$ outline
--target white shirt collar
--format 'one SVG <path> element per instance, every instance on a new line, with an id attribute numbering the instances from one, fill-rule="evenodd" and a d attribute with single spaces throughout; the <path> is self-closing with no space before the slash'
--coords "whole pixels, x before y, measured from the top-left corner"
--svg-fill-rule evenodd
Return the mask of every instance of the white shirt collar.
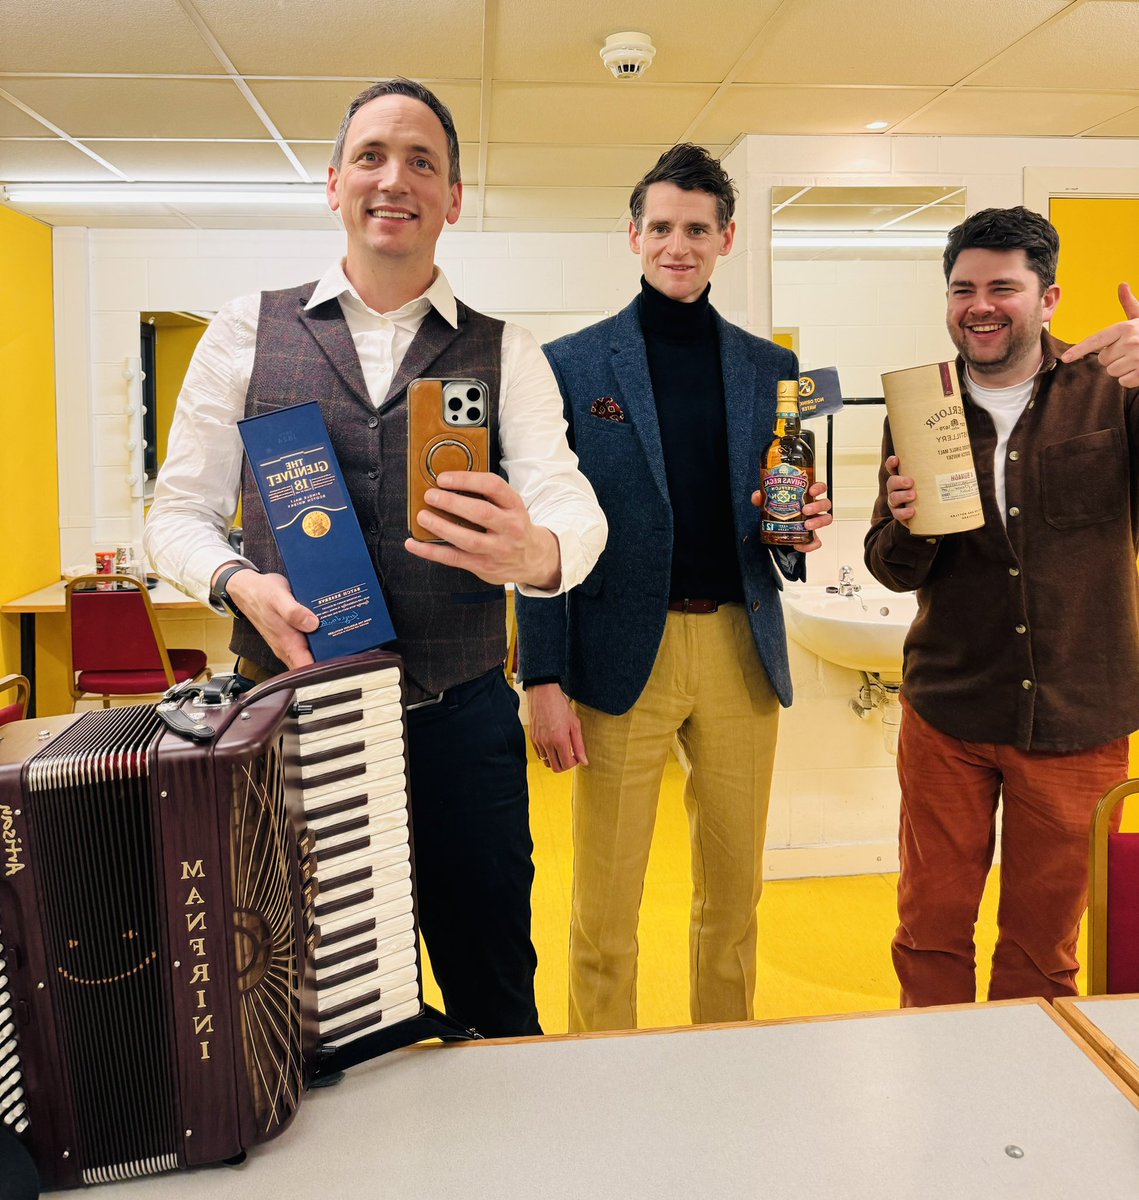
<path id="1" fill-rule="evenodd" d="M 453 328 L 457 328 L 457 306 L 453 292 L 442 270 L 436 266 L 433 281 L 423 294 L 397 309 L 380 315 L 390 320 L 397 320 L 403 317 L 422 317 L 429 307 L 433 307 Z M 347 297 L 350 302 L 367 312 L 375 312 L 363 300 L 344 272 L 342 259 L 330 266 L 318 282 L 309 300 L 305 306 L 306 311 L 333 298 Z"/>

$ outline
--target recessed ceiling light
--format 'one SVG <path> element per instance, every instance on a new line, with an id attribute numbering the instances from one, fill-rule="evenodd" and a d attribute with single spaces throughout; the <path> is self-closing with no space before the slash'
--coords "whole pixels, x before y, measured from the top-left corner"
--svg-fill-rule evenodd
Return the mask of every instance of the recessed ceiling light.
<path id="1" fill-rule="evenodd" d="M 866 124 L 865 127 L 868 131 L 879 131 L 887 129 L 890 125 L 890 121 L 880 120 L 876 120 Z"/>

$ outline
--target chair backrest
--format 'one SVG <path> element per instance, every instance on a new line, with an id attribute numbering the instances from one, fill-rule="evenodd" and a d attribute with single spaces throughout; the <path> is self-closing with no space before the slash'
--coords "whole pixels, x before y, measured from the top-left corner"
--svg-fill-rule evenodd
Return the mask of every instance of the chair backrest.
<path id="1" fill-rule="evenodd" d="M 16 694 L 14 701 L 0 708 L 0 725 L 23 719 L 26 715 L 31 690 L 29 681 L 25 676 L 18 674 L 10 674 L 0 678 L 0 695 L 14 689 Z"/>
<path id="2" fill-rule="evenodd" d="M 170 686 L 175 679 L 161 632 L 146 589 L 134 577 L 123 575 L 87 575 L 68 580 L 66 591 L 66 607 L 69 636 L 69 678 L 73 699 L 85 695 L 75 684 L 76 673 L 87 671 L 163 671 Z"/>
<path id="3" fill-rule="evenodd" d="M 1139 833 L 1118 831 L 1120 810 L 1127 797 L 1139 793 L 1139 778 L 1122 782 L 1103 796 L 1097 806 L 1092 822 L 1089 877 L 1088 942 L 1088 994 L 1139 993 Z"/>

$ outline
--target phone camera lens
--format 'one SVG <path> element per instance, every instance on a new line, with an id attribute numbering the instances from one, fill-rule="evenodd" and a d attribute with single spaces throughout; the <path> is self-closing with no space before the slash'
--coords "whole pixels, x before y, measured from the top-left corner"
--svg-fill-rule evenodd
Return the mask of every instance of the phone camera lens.
<path id="1" fill-rule="evenodd" d="M 448 401 L 448 406 L 452 412 L 458 412 L 462 406 L 462 399 L 456 396 L 451 396 Z"/>
<path id="2" fill-rule="evenodd" d="M 471 407 L 467 413 L 467 419 L 471 422 L 477 422 L 481 416 L 481 410 L 477 407 Z"/>
<path id="3" fill-rule="evenodd" d="M 471 387 L 467 391 L 467 398 L 470 403 L 477 403 L 481 398 L 481 394 L 478 388 Z"/>

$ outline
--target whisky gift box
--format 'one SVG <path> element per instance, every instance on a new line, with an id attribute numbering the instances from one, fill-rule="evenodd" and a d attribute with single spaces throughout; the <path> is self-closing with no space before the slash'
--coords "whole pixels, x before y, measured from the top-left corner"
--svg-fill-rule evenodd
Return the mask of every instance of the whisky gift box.
<path id="1" fill-rule="evenodd" d="M 244 419 L 237 424 L 295 599 L 313 611 L 321 623 L 307 638 L 315 660 L 322 661 L 373 649 L 396 638 L 395 632 L 318 403 L 312 401 Z"/>
<path id="2" fill-rule="evenodd" d="M 914 517 L 908 523 L 909 532 L 919 535 L 941 535 L 978 528 L 985 522 L 955 364 L 943 362 L 882 374 L 882 381 L 892 439 L 899 462 L 899 474 L 913 478 L 916 497 Z"/>

